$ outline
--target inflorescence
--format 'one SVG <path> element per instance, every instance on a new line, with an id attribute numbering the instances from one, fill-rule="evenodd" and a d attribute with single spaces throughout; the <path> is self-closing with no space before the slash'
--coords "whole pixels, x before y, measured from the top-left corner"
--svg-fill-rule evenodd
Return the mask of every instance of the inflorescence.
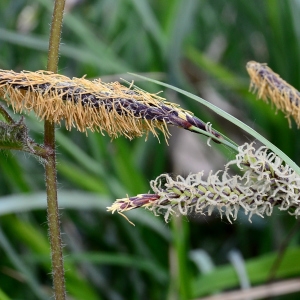
<path id="1" fill-rule="evenodd" d="M 157 137 L 156 128 L 162 131 L 166 139 L 170 134 L 166 125 L 178 126 L 191 131 L 195 128 L 207 131 L 218 139 L 222 137 L 190 112 L 183 110 L 177 105 L 166 101 L 156 94 L 151 94 L 136 88 L 132 89 L 126 87 L 117 82 L 111 83 L 104 83 L 99 79 L 91 81 L 81 78 L 69 78 L 65 76 L 45 71 L 30 72 L 26 71 L 19 73 L 12 71 L 0 70 L 0 97 L 13 107 L 15 112 L 24 112 L 34 111 L 38 117 L 59 124 L 63 119 L 68 130 L 75 126 L 79 131 L 86 132 L 88 128 L 92 131 L 105 131 L 113 138 L 124 135 L 130 139 L 151 131 Z"/>
<path id="2" fill-rule="evenodd" d="M 234 160 L 228 163 L 225 167 L 225 171 L 219 171 L 214 174 L 211 171 L 207 178 L 204 178 L 203 173 L 191 174 L 185 178 L 178 176 L 174 178 L 167 174 L 161 175 L 150 183 L 152 189 L 155 194 L 142 194 L 135 197 L 130 197 L 116 200 L 112 206 L 108 207 L 108 211 L 123 213 L 134 208 L 143 207 L 152 211 L 156 214 L 164 214 L 165 221 L 168 222 L 170 215 L 187 215 L 194 214 L 211 215 L 216 208 L 222 218 L 224 214 L 230 223 L 236 219 L 239 209 L 243 207 L 245 214 L 249 214 L 249 221 L 254 214 L 262 217 L 265 215 L 270 216 L 275 206 L 282 210 L 289 210 L 289 213 L 296 216 L 300 215 L 300 176 L 287 165 L 284 165 L 282 160 L 272 152 L 268 151 L 267 147 L 262 147 L 257 150 L 250 144 L 244 144 L 238 148 L 239 152 Z M 228 171 L 231 164 L 237 165 L 244 174 L 231 176 Z"/>
<path id="3" fill-rule="evenodd" d="M 258 97 L 266 101 L 269 99 L 275 104 L 276 108 L 284 112 L 288 118 L 292 116 L 297 124 L 298 127 L 300 127 L 300 109 L 299 105 L 300 101 L 300 92 L 281 78 L 278 74 L 274 73 L 266 64 L 263 64 L 253 61 L 248 62 L 246 67 L 251 79 L 250 89 L 254 92 L 256 92 Z"/>

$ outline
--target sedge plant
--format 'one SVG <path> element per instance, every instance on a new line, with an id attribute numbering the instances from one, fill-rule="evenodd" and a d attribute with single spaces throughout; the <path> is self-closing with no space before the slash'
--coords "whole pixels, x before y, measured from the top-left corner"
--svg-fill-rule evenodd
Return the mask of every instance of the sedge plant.
<path id="1" fill-rule="evenodd" d="M 212 172 L 207 177 L 201 172 L 189 175 L 185 178 L 179 175 L 175 178 L 166 173 L 151 181 L 152 194 L 143 194 L 118 200 L 108 208 L 109 211 L 122 213 L 129 210 L 142 207 L 149 209 L 157 215 L 163 213 L 166 222 L 173 215 L 202 214 L 211 214 L 215 209 L 230 222 L 234 221 L 240 208 L 244 209 L 249 218 L 254 214 L 262 216 L 271 214 L 275 206 L 288 211 L 297 217 L 300 213 L 299 199 L 300 181 L 299 168 L 278 149 L 256 133 L 252 135 L 265 144 L 257 150 L 253 144 L 238 145 L 189 112 L 155 94 L 151 94 L 132 85 L 126 86 L 116 83 L 106 84 L 99 79 L 92 81 L 81 78 L 71 78 L 58 74 L 59 47 L 65 0 L 55 0 L 50 37 L 47 70 L 33 72 L 25 71 L 19 73 L 8 70 L 0 70 L 0 98 L 17 113 L 35 112 L 38 118 L 44 122 L 44 144 L 39 144 L 31 139 L 23 117 L 19 121 L 15 121 L 6 110 L 4 106 L 0 106 L 0 130 L 1 134 L 0 148 L 27 152 L 40 159 L 45 167 L 49 234 L 51 247 L 53 286 L 55 299 L 66 299 L 64 272 L 57 193 L 55 138 L 55 126 L 63 123 L 69 131 L 74 127 L 81 132 L 95 131 L 116 138 L 122 135 L 130 139 L 151 133 L 158 138 L 158 129 L 167 141 L 170 135 L 167 126 L 171 125 L 204 135 L 214 142 L 223 144 L 236 152 L 236 158 L 225 166 L 224 171 Z M 278 109 L 282 109 L 288 116 L 293 116 L 299 126 L 299 92 L 289 85 L 267 67 L 250 61 L 247 66 L 251 79 L 251 87 L 263 100 L 271 99 Z M 253 133 L 246 125 L 223 112 L 216 110 L 222 115 L 250 133 Z M 240 174 L 232 175 L 228 170 L 233 163 L 241 170 Z M 162 83 L 156 82 L 190 96 L 191 94 Z M 194 99 L 199 100 L 197 96 L 191 95 Z M 203 104 L 210 106 L 201 100 Z"/>
<path id="2" fill-rule="evenodd" d="M 117 83 L 106 84 L 99 80 L 90 81 L 83 78 L 70 78 L 57 74 L 60 40 L 65 0 L 55 0 L 50 36 L 47 70 L 34 72 L 24 71 L 19 73 L 9 70 L 0 70 L 0 96 L 5 103 L 13 108 L 14 112 L 23 113 L 34 111 L 38 118 L 44 122 L 44 144 L 39 144 L 30 138 L 28 130 L 23 118 L 15 122 L 3 106 L 0 107 L 0 129 L 1 133 L 0 148 L 8 150 L 17 150 L 27 152 L 38 158 L 44 164 L 47 199 L 47 209 L 52 265 L 53 286 L 55 299 L 66 299 L 64 272 L 57 193 L 57 179 L 55 143 L 55 125 L 64 122 L 67 129 L 76 128 L 82 132 L 92 131 L 105 132 L 113 138 L 123 135 L 130 139 L 152 132 L 158 138 L 157 129 L 161 131 L 166 140 L 169 136 L 168 125 L 173 125 L 191 131 L 207 135 L 215 142 L 230 144 L 223 136 L 189 112 L 175 104 L 167 102 L 156 94 L 151 94 L 136 88 L 126 87 Z"/>

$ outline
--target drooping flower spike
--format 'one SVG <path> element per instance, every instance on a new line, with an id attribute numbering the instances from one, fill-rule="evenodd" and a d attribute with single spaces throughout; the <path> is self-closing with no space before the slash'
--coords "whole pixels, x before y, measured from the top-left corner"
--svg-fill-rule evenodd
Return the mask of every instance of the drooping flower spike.
<path id="1" fill-rule="evenodd" d="M 198 132 L 199 129 L 216 137 L 215 141 L 222 139 L 221 135 L 189 112 L 172 103 L 167 102 L 156 94 L 152 94 L 136 89 L 130 89 L 117 82 L 111 83 L 104 83 L 99 79 L 91 81 L 81 78 L 69 78 L 65 76 L 44 71 L 31 72 L 25 71 L 18 73 L 12 71 L 0 70 L 0 97 L 13 107 L 15 112 L 24 112 L 34 111 L 39 118 L 60 124 L 63 119 L 68 130 L 75 126 L 79 131 L 86 132 L 88 128 L 92 131 L 107 132 L 109 136 L 114 138 L 120 135 L 124 135 L 130 139 L 151 132 L 157 137 L 156 128 L 162 131 L 165 137 L 169 136 L 167 125 L 179 126 L 187 130 Z"/>
<path id="2" fill-rule="evenodd" d="M 276 206 L 283 211 L 288 210 L 290 214 L 295 215 L 296 217 L 300 215 L 300 176 L 288 166 L 283 164 L 282 160 L 272 152 L 269 152 L 266 147 L 262 147 L 257 150 L 250 144 L 245 144 L 240 147 L 236 159 L 230 162 L 226 166 L 225 171 L 219 171 L 213 175 L 212 171 L 205 179 L 203 173 L 191 174 L 185 178 L 178 176 L 174 179 L 170 175 L 166 174 L 161 175 L 150 183 L 152 189 L 155 194 L 143 194 L 133 197 L 116 200 L 111 207 L 107 207 L 109 211 L 122 213 L 135 208 L 143 207 L 152 211 L 156 214 L 164 214 L 165 221 L 168 222 L 170 215 L 188 215 L 190 214 L 211 215 L 214 210 L 218 211 L 221 217 L 225 215 L 229 222 L 236 219 L 239 209 L 243 208 L 246 214 L 249 214 L 249 221 L 254 214 L 256 214 L 262 217 L 271 215 L 274 207 Z M 229 174 L 228 167 L 232 164 L 236 165 L 245 173 L 233 176 Z"/>
<path id="3" fill-rule="evenodd" d="M 247 63 L 246 67 L 251 79 L 250 89 L 254 92 L 256 92 L 258 97 L 266 101 L 271 100 L 275 104 L 276 108 L 284 112 L 288 118 L 291 116 L 293 117 L 298 127 L 300 127 L 300 92 L 281 78 L 278 74 L 274 73 L 266 64 L 262 64 L 254 61 L 251 61 Z"/>

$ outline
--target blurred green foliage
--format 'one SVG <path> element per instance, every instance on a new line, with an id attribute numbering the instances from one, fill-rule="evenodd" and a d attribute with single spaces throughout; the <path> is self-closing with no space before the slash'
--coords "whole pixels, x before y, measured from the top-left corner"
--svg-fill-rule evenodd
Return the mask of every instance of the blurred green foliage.
<path id="1" fill-rule="evenodd" d="M 162 217 L 153 217 L 150 212 L 138 211 L 127 213 L 137 226 L 132 226 L 121 216 L 108 214 L 104 208 L 118 198 L 148 192 L 150 180 L 164 172 L 187 172 L 179 169 L 173 155 L 177 131 L 173 131 L 169 148 L 162 137 L 160 143 L 150 135 L 146 143 L 143 138 L 132 141 L 122 138 L 112 141 L 107 137 L 96 133 L 86 136 L 74 130 L 68 132 L 62 127 L 57 129 L 59 200 L 62 210 L 61 214 L 65 256 L 67 289 L 71 299 L 187 299 L 214 293 L 225 289 L 238 288 L 240 280 L 228 260 L 228 252 L 238 250 L 243 256 L 250 283 L 265 283 L 277 250 L 296 221 L 286 213 L 278 211 L 266 219 L 254 218 L 252 223 L 241 213 L 234 225 L 216 215 L 212 217 L 192 216 L 187 219 L 177 219 L 165 225 Z M 210 101 L 216 93 L 234 110 L 228 111 L 260 132 L 299 164 L 300 139 L 295 123 L 290 130 L 287 121 L 280 112 L 276 114 L 269 106 L 248 93 L 248 79 L 245 69 L 246 61 L 253 60 L 266 63 L 296 88 L 300 90 L 300 3 L 295 0 L 240 1 L 170 0 L 161 1 L 131 0 L 75 0 L 67 2 L 62 38 L 59 72 L 70 77 L 80 77 L 87 74 L 87 78 L 101 77 L 104 81 L 117 80 L 121 77 L 132 80 L 125 72 L 145 73 L 150 77 L 158 79 L 200 95 Z M 42 164 L 24 153 L 0 152 L 0 159 L 0 299 L 48 299 L 51 294 L 50 260 L 46 221 L 46 198 L 44 194 L 44 173 Z M 48 42 L 53 0 L 1 0 L 0 5 L 0 69 L 35 70 L 46 68 Z M 205 121 L 213 122 L 214 127 L 241 143 L 248 140 L 244 134 L 198 104 L 166 92 L 169 101 L 176 101 Z M 299 277 L 299 233 L 293 236 L 277 274 L 278 278 Z M 27 115 L 26 120 L 31 136 L 38 142 L 42 141 L 42 124 L 32 115 Z M 149 83 L 135 82 L 139 86 L 152 92 L 158 92 L 161 88 Z M 275 299 L 298 299 L 300 293 L 295 293 Z M 206 139 L 196 136 L 204 145 Z M 190 148 L 185 143 L 183 152 Z"/>

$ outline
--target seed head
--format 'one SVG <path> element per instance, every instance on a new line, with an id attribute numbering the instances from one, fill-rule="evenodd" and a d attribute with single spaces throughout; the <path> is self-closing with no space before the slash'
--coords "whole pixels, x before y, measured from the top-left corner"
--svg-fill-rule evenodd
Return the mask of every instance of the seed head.
<path id="1" fill-rule="evenodd" d="M 290 85 L 285 81 L 277 74 L 272 71 L 266 64 L 262 64 L 252 61 L 248 62 L 246 67 L 251 79 L 250 90 L 256 93 L 258 97 L 268 102 L 268 98 L 275 104 L 276 108 L 284 112 L 288 118 L 291 116 L 295 119 L 298 127 L 300 127 L 300 110 L 299 106 L 300 100 L 300 92 Z"/>
<path id="2" fill-rule="evenodd" d="M 156 94 L 151 94 L 136 88 L 132 89 L 126 87 L 117 82 L 105 83 L 99 79 L 91 81 L 81 78 L 69 78 L 65 76 L 44 71 L 31 72 L 25 71 L 18 73 L 12 71 L 0 70 L 0 97 L 13 107 L 15 112 L 24 112 L 34 111 L 40 119 L 46 119 L 59 125 L 63 119 L 68 130 L 75 126 L 79 131 L 86 132 L 88 128 L 92 131 L 105 131 L 113 138 L 123 135 L 129 138 L 140 136 L 150 131 L 157 137 L 156 128 L 162 131 L 166 138 L 170 135 L 167 125 L 178 126 L 193 131 L 193 126 L 207 131 L 207 125 L 197 118 L 190 112 L 181 109 L 178 105 L 167 102 Z M 219 134 L 210 129 L 210 133 L 219 138 Z"/>

